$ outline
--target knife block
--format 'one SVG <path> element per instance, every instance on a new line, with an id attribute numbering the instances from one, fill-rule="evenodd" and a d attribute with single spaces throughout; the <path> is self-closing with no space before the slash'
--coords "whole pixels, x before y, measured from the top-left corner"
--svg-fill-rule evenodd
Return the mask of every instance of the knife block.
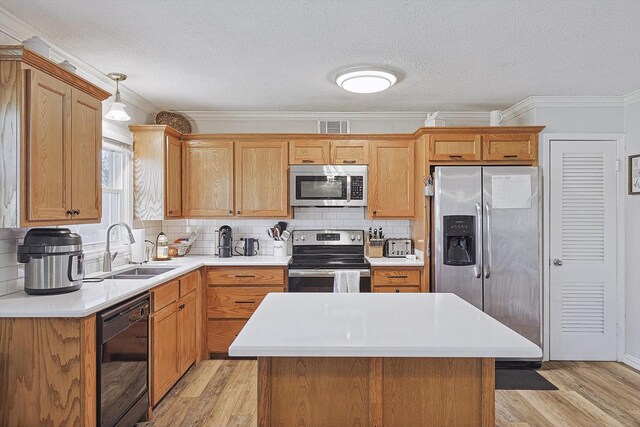
<path id="1" fill-rule="evenodd" d="M 374 258 L 382 258 L 383 256 L 384 239 L 367 239 L 365 246 L 365 253 L 367 257 Z"/>

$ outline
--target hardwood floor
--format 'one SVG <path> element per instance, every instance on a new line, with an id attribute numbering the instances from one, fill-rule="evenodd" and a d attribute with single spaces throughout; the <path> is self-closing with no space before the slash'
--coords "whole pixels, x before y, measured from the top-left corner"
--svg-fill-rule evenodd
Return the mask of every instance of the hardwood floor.
<path id="1" fill-rule="evenodd" d="M 496 391 L 496 425 L 517 427 L 540 426 L 640 426 L 640 373 L 620 363 L 604 362 L 547 362 L 540 373 L 558 387 L 559 391 Z M 155 409 L 152 421 L 138 424 L 140 427 L 163 426 L 256 426 L 256 360 L 206 360 L 191 368 Z"/>

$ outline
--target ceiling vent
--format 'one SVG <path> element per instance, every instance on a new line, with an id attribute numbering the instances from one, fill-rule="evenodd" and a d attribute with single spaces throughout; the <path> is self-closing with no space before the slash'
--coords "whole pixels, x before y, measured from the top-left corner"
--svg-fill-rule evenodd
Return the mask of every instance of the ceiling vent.
<path id="1" fill-rule="evenodd" d="M 340 121 L 336 120 L 332 121 L 322 120 L 317 120 L 318 128 L 318 133 L 325 134 L 346 134 L 350 133 L 350 123 L 348 120 Z"/>

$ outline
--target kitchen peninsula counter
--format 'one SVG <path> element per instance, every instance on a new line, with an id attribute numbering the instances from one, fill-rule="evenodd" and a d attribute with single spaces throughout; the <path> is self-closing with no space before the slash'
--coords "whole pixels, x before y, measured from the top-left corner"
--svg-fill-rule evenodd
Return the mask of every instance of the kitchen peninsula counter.
<path id="1" fill-rule="evenodd" d="M 326 425 L 450 425 L 489 426 L 494 424 L 494 370 L 495 358 L 540 358 L 542 349 L 453 294 L 269 294 L 229 349 L 229 356 L 258 357 L 258 424 L 262 426 L 315 425 L 321 421 Z"/>

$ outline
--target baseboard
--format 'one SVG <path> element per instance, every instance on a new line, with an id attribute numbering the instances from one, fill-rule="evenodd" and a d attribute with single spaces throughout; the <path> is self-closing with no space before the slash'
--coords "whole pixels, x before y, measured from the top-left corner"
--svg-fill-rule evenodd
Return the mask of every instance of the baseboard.
<path id="1" fill-rule="evenodd" d="M 625 354 L 622 361 L 629 366 L 639 371 L 640 371 L 640 358 L 635 357 L 628 354 Z"/>

